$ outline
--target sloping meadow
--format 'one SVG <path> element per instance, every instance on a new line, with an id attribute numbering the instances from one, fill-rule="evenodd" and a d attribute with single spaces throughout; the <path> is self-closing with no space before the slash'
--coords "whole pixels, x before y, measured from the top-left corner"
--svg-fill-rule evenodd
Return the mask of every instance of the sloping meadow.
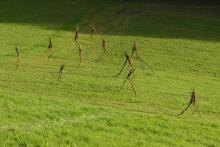
<path id="1" fill-rule="evenodd" d="M 219 116 L 220 112 L 219 106 L 220 84 L 220 49 L 219 36 L 220 30 L 219 7 L 207 5 L 187 5 L 167 4 L 135 2 L 91 1 L 50 0 L 30 2 L 31 1 L 0 1 L 0 65 L 0 146 L 196 146 L 219 146 L 220 122 Z M 133 44 L 135 40 L 139 56 L 143 61 L 143 68 L 137 57 L 131 59 L 132 66 L 135 70 L 132 81 L 136 94 L 135 96 L 128 80 L 120 91 L 120 89 L 129 72 L 127 64 L 119 76 L 115 77 L 122 67 L 125 60 L 124 53 L 125 49 L 131 55 Z M 190 96 L 193 88 L 196 92 L 196 112 L 192 106 L 182 116 L 176 117 L 187 105 L 190 100 Z M 82 49 L 82 60 L 79 68 L 79 49 L 74 40 L 74 29 L 77 24 L 80 30 L 79 38 Z M 48 46 L 50 33 L 53 46 L 53 57 L 48 61 Z M 16 45 L 19 49 L 22 66 L 17 69 L 17 62 Z M 95 25 L 97 32 L 91 39 L 90 28 L 91 23 Z M 60 67 L 64 64 L 61 81 L 57 82 Z M 102 38 L 106 41 L 107 52 L 103 53 L 102 46 Z"/>

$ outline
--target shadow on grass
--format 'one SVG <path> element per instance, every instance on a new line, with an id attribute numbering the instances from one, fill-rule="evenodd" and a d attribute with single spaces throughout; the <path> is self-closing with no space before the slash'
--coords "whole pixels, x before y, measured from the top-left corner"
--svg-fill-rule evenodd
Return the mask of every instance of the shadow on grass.
<path id="1" fill-rule="evenodd" d="M 5 1 L 0 1 L 0 23 L 22 23 L 40 26 L 49 29 L 72 31 L 74 26 L 78 23 L 83 33 L 89 33 L 89 25 L 93 22 L 95 23 L 99 33 L 115 35 L 133 35 L 160 38 L 182 38 L 198 40 L 219 41 L 220 39 L 220 5 L 213 5 L 209 0 L 209 3 L 199 2 L 195 0 L 189 4 L 189 0 L 184 0 L 180 3 L 174 1 L 169 3 L 164 1 L 158 0 L 154 3 L 141 0 L 131 0 L 127 1 L 123 0 L 119 1 L 113 0 L 105 0 L 107 1 L 97 0 L 93 1 L 89 0 L 40 0 L 36 1 L 24 0 L 16 1 L 18 0 L 9 0 Z"/>

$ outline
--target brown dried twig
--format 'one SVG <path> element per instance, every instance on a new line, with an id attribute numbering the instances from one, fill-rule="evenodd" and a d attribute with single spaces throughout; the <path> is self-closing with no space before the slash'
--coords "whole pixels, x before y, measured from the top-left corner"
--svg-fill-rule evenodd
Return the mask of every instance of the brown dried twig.
<path id="1" fill-rule="evenodd" d="M 193 115 L 194 113 L 197 109 L 196 102 L 196 94 L 194 88 L 193 91 L 191 93 L 191 97 L 189 102 L 187 106 L 182 112 L 177 115 L 178 116 L 182 115 L 183 114 L 188 110 L 191 105 L 193 105 L 195 109 L 194 110 Z"/>
<path id="2" fill-rule="evenodd" d="M 128 72 L 126 79 L 124 80 L 122 85 L 119 91 L 122 89 L 126 81 L 129 80 L 129 82 L 132 87 L 132 89 L 135 95 L 136 95 L 136 90 L 135 92 L 134 86 L 132 82 L 132 80 L 134 76 L 134 73 L 135 69 L 130 69 Z M 131 76 L 133 75 L 133 77 Z"/>
<path id="3" fill-rule="evenodd" d="M 119 73 L 115 75 L 116 77 L 120 75 L 126 65 L 126 64 L 130 65 L 128 66 L 132 68 L 132 66 L 131 62 L 130 57 L 126 51 L 124 51 L 125 59 L 125 61 L 122 68 L 119 72 Z"/>

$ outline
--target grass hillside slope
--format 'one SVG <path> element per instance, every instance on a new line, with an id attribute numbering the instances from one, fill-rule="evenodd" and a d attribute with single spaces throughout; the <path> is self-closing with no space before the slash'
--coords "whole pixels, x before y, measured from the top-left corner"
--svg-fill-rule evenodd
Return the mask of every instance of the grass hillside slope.
<path id="1" fill-rule="evenodd" d="M 0 123 L 0 146 L 130 146 L 220 146 L 220 128 L 220 21 L 220 5 L 196 5 L 188 3 L 163 3 L 121 1 L 81 0 L 45 0 L 35 1 L 23 0 L 19 1 L 13 0 L 0 1 Z M 124 59 L 123 50 L 131 52 L 133 41 L 136 41 L 141 58 L 153 68 L 153 73 L 146 65 L 143 71 L 138 61 L 134 58 L 132 62 L 136 69 L 133 82 L 138 95 L 134 95 L 129 83 L 125 83 L 124 89 L 118 92 L 127 74 L 126 69 L 118 78 L 113 77 L 123 65 Z M 179 117 L 175 116 L 185 108 L 188 102 L 193 88 L 198 96 L 198 110 L 192 116 L 193 108 Z M 73 29 L 77 24 L 80 28 L 80 39 L 83 50 L 81 67 L 78 69 L 78 50 L 73 38 Z M 47 61 L 47 50 L 49 33 L 52 35 L 53 46 L 55 58 Z M 20 50 L 22 63 L 26 70 L 20 69 L 16 70 L 16 44 Z M 63 79 L 59 84 L 56 83 L 60 64 L 65 64 Z M 94 22 L 98 33 L 92 38 L 90 37 L 89 26 Z M 102 55 L 102 38 L 106 39 L 108 54 Z"/>

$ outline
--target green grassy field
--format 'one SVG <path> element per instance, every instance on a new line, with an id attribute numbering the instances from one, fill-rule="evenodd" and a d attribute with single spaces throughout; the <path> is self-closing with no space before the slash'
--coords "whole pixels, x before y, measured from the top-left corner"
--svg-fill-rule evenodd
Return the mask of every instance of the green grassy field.
<path id="1" fill-rule="evenodd" d="M 9 0 L 0 2 L 0 123 L 0 146 L 118 146 L 220 146 L 220 63 L 220 6 L 180 4 L 176 3 L 137 3 L 125 2 L 77 0 L 73 1 L 67 0 L 21 1 Z M 134 83 L 138 95 L 134 95 L 128 82 L 122 91 L 118 92 L 126 75 L 126 70 L 117 78 L 113 77 L 122 67 L 124 60 L 123 50 L 128 50 L 130 54 L 134 39 L 136 41 L 142 58 L 154 69 L 155 74 L 146 67 L 143 71 L 135 58 L 132 61 L 136 69 Z M 180 117 L 176 117 L 185 107 L 190 97 L 190 93 L 194 87 L 198 96 L 198 111 L 192 116 L 193 108 Z M 82 66 L 78 69 L 78 51 L 73 39 L 73 28 L 77 23 L 80 27 L 81 31 L 80 37 L 83 50 Z M 47 61 L 48 34 L 52 34 L 55 56 L 55 60 Z M 23 64 L 28 71 L 16 70 L 16 59 L 15 44 L 20 48 Z M 91 22 L 95 22 L 99 34 L 92 38 L 89 33 L 88 26 Z M 106 55 L 102 56 L 101 43 L 102 36 L 107 42 L 107 47 L 111 52 Z M 56 85 L 60 65 L 65 64 L 63 81 Z"/>

